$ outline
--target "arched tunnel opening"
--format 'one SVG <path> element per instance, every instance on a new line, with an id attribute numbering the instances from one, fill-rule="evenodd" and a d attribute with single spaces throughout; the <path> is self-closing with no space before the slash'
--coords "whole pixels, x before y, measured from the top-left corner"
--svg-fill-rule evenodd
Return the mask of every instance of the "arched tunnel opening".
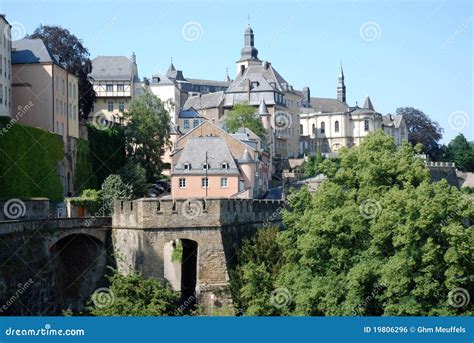
<path id="1" fill-rule="evenodd" d="M 170 283 L 173 289 L 181 293 L 180 308 L 184 313 L 188 313 L 195 308 L 197 297 L 196 291 L 197 281 L 197 267 L 198 243 L 192 240 L 186 239 L 176 239 L 165 244 L 164 250 L 165 252 L 164 261 L 165 279 Z"/>
<path id="2" fill-rule="evenodd" d="M 79 311 L 83 309 L 87 301 L 98 285 L 104 276 L 107 259 L 107 252 L 103 243 L 95 237 L 84 234 L 74 234 L 65 237 L 56 242 L 50 249 L 54 265 L 53 286 L 55 296 L 57 313 L 67 309 L 75 311 Z"/>

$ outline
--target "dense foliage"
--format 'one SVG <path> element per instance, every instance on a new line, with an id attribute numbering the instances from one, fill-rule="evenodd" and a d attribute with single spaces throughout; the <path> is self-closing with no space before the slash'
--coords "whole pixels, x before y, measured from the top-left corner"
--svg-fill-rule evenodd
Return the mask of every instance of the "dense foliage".
<path id="1" fill-rule="evenodd" d="M 92 161 L 89 143 L 87 140 L 81 139 L 77 139 L 77 152 L 76 165 L 74 185 L 75 185 L 75 190 L 77 194 L 86 189 L 92 189 L 97 188 L 97 182 L 96 177 L 92 169 Z"/>
<path id="2" fill-rule="evenodd" d="M 90 152 L 90 156 L 92 164 L 92 173 L 96 178 L 99 187 L 109 175 L 117 172 L 126 162 L 124 133 L 122 128 L 117 126 L 104 130 L 99 130 L 92 125 L 88 125 L 88 136 Z"/>
<path id="3" fill-rule="evenodd" d="M 468 142 L 464 135 L 460 134 L 451 141 L 447 147 L 447 159 L 454 162 L 456 166 L 456 168 L 466 172 L 474 172 L 474 146 L 472 143 Z"/>
<path id="4" fill-rule="evenodd" d="M 172 316 L 176 314 L 177 303 L 179 299 L 179 295 L 168 286 L 153 278 L 146 278 L 139 274 L 134 272 L 128 275 L 122 275 L 116 272 L 108 277 L 111 284 L 106 294 L 93 294 L 91 302 L 90 314 L 97 316 Z"/>
<path id="5" fill-rule="evenodd" d="M 84 189 L 79 197 L 70 198 L 70 202 L 75 205 L 79 206 L 83 206 L 92 216 L 99 212 L 100 208 L 102 205 L 102 201 L 101 192 L 94 189 Z"/>
<path id="6" fill-rule="evenodd" d="M 144 168 L 139 164 L 135 163 L 130 159 L 118 172 L 118 173 L 124 182 L 132 186 L 134 198 L 138 198 L 146 196 L 147 192 L 148 185 L 146 177 L 146 172 Z"/>
<path id="7" fill-rule="evenodd" d="M 83 119 L 87 118 L 93 107 L 96 95 L 91 82 L 88 77 L 92 70 L 92 64 L 89 58 L 89 52 L 87 48 L 83 46 L 82 41 L 79 39 L 68 30 L 59 26 L 40 25 L 33 33 L 26 38 L 32 39 L 39 38 L 43 40 L 45 44 L 52 54 L 59 57 L 59 62 L 65 65 L 68 72 L 78 77 L 78 89 L 79 109 L 80 115 Z"/>
<path id="8" fill-rule="evenodd" d="M 247 103 L 238 103 L 233 106 L 232 110 L 228 114 L 226 120 L 226 124 L 229 132 L 236 132 L 240 128 L 244 127 L 249 129 L 260 137 L 260 138 L 265 139 L 265 130 L 261 121 L 258 115 L 256 115 L 256 109 L 252 106 Z"/>
<path id="9" fill-rule="evenodd" d="M 3 119 L 0 123 L 0 198 L 23 197 L 46 197 L 52 200 L 62 200 L 62 186 L 59 178 L 56 172 L 58 162 L 63 160 L 63 142 L 60 136 L 45 131 L 41 129 L 25 126 L 18 124 L 7 124 L 7 121 Z"/>
<path id="10" fill-rule="evenodd" d="M 469 306 L 450 306 L 453 294 L 460 287 L 473 294 L 473 269 L 471 261 L 474 245 L 471 222 L 474 217 L 474 206 L 471 199 L 444 181 L 430 184 L 429 173 L 421 159 L 417 159 L 415 150 L 407 143 L 397 149 L 392 138 L 379 131 L 369 135 L 360 146 L 341 150 L 338 164 L 326 159 L 321 165 L 322 171 L 328 178 L 313 196 L 305 190 L 289 198 L 289 208 L 282 213 L 287 229 L 276 238 L 284 259 L 277 275 L 265 271 L 275 263 L 273 256 L 267 256 L 263 262 L 257 263 L 242 258 L 239 263 L 240 275 L 247 283 L 240 288 L 240 298 L 248 309 L 248 314 L 317 315 L 451 315 L 474 314 Z M 275 307 L 275 292 L 285 297 Z M 269 288 L 275 289 L 269 296 Z M 260 249 L 256 243 L 253 249 Z"/>
<path id="11" fill-rule="evenodd" d="M 106 179 L 102 185 L 102 192 L 101 190 L 103 205 L 103 212 L 105 215 L 112 214 L 113 210 L 113 205 L 115 200 L 127 200 L 132 199 L 133 195 L 133 189 L 131 185 L 125 183 L 120 176 L 115 174 L 110 174 Z"/>
<path id="12" fill-rule="evenodd" d="M 440 158 L 442 154 L 442 149 L 438 143 L 442 137 L 443 130 L 438 123 L 432 120 L 424 113 L 420 110 L 410 107 L 401 107 L 396 110 L 396 115 L 403 115 L 406 124 L 409 132 L 408 139 L 410 143 L 414 146 L 419 143 L 423 145 L 423 152 L 430 156 L 432 159 L 436 160 Z"/>
<path id="13" fill-rule="evenodd" d="M 134 99 L 131 104 L 128 112 L 124 113 L 127 123 L 125 131 L 127 156 L 133 161 L 140 164 L 146 171 L 147 181 L 152 182 L 159 178 L 163 166 L 162 164 L 161 157 L 164 153 L 168 140 L 170 129 L 170 117 L 163 102 L 155 95 L 145 91 L 142 95 Z"/>
<path id="14" fill-rule="evenodd" d="M 318 152 L 319 153 L 315 156 L 309 156 L 307 160 L 307 161 L 304 162 L 303 167 L 304 173 L 306 177 L 313 177 L 319 174 L 320 170 L 319 172 L 320 165 L 324 159 L 320 153 Z"/>

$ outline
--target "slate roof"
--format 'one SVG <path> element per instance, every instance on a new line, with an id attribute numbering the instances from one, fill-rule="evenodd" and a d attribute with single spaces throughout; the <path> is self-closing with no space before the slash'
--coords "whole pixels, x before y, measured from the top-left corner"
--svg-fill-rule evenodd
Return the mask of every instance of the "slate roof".
<path id="1" fill-rule="evenodd" d="M 42 39 L 20 39 L 12 42 L 12 51 L 11 60 L 12 64 L 44 63 L 54 63 L 59 65 L 59 60 L 52 55 L 51 51 L 47 48 Z"/>
<path id="2" fill-rule="evenodd" d="M 186 82 L 187 81 L 192 84 L 199 85 L 209 86 L 222 87 L 227 87 L 230 85 L 230 81 L 226 81 L 210 80 L 200 79 L 186 78 Z"/>
<path id="3" fill-rule="evenodd" d="M 239 170 L 224 139 L 220 137 L 200 137 L 196 138 L 189 138 L 186 143 L 175 166 L 173 168 L 173 175 L 206 175 L 206 170 L 202 168 L 203 165 L 206 161 L 206 150 L 208 154 L 207 162 L 210 167 L 207 171 L 208 175 L 239 175 Z M 191 164 L 191 169 L 187 170 L 184 169 L 184 164 L 187 163 Z M 229 167 L 228 169 L 222 169 L 222 163 L 227 163 Z"/>
<path id="4" fill-rule="evenodd" d="M 90 75 L 94 80 L 109 80 L 124 81 L 128 81 L 132 78 L 133 68 L 133 62 L 128 58 L 124 56 L 98 56 L 92 60 L 92 71 Z"/>
<path id="5" fill-rule="evenodd" d="M 223 91 L 211 93 L 194 96 L 188 98 L 184 104 L 183 108 L 187 109 L 192 107 L 196 110 L 211 108 L 217 107 L 221 105 L 223 101 L 225 96 Z"/>
<path id="6" fill-rule="evenodd" d="M 337 99 L 327 98 L 321 98 L 311 97 L 310 103 L 312 108 L 317 111 L 319 112 L 325 113 L 344 112 L 348 112 L 349 108 L 347 104 Z"/>
<path id="7" fill-rule="evenodd" d="M 403 117 L 402 115 L 394 115 L 388 114 L 383 116 L 382 117 L 382 125 L 387 126 L 394 126 L 395 128 L 399 128 L 402 121 Z"/>
<path id="8" fill-rule="evenodd" d="M 285 84 L 289 85 L 287 81 L 277 72 L 269 62 L 263 62 L 260 64 L 252 64 L 247 68 L 245 70 L 244 74 L 239 73 L 236 77 L 232 82 L 226 92 L 226 93 L 241 92 L 246 92 L 243 80 L 250 80 L 250 82 L 258 82 L 258 86 L 253 88 L 252 91 L 274 91 L 272 90 L 284 91 L 282 84 L 287 83 Z M 271 82 L 275 83 L 275 87 L 272 87 Z"/>
<path id="9" fill-rule="evenodd" d="M 179 113 L 179 118 L 197 118 L 199 117 L 199 113 L 192 107 L 191 107 L 187 109 L 182 109 Z"/>

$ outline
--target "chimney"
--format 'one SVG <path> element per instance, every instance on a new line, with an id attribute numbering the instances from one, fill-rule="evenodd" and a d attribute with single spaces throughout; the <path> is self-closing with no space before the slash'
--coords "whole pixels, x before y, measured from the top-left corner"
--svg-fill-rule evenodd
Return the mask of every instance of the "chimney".
<path id="1" fill-rule="evenodd" d="M 302 91 L 303 93 L 303 100 L 307 103 L 309 104 L 310 102 L 311 97 L 310 94 L 310 88 L 308 87 L 304 87 Z"/>

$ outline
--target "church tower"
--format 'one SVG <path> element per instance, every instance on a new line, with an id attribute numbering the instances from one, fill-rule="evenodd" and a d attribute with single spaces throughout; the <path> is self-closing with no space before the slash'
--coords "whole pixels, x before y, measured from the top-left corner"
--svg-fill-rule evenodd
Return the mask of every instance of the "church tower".
<path id="1" fill-rule="evenodd" d="M 249 25 L 246 29 L 244 35 L 244 46 L 241 50 L 241 56 L 237 64 L 237 73 L 243 73 L 247 67 L 251 64 L 261 64 L 261 62 L 258 58 L 258 51 L 254 45 L 254 34 L 252 29 Z"/>
<path id="2" fill-rule="evenodd" d="M 344 75 L 343 70 L 342 63 L 341 61 L 340 72 L 338 78 L 337 97 L 338 100 L 345 103 L 346 101 L 346 87 L 344 81 Z"/>

